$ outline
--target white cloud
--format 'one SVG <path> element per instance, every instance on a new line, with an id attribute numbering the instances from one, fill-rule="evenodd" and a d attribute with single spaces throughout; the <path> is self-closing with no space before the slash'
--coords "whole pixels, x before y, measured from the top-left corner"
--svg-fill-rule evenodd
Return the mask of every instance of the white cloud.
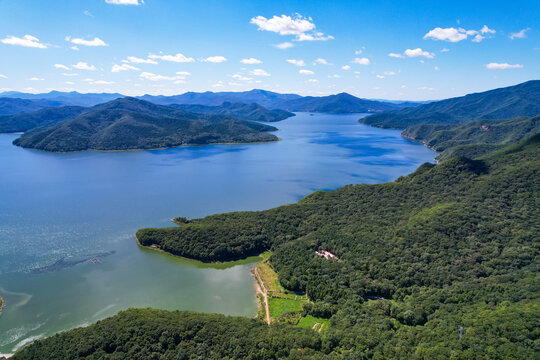
<path id="1" fill-rule="evenodd" d="M 6 75 L 2 74 L 0 74 L 0 78 L 5 78 L 3 79 L 8 78 Z"/>
<path id="2" fill-rule="evenodd" d="M 241 63 L 246 64 L 258 64 L 262 63 L 262 61 L 255 58 L 246 58 L 241 60 Z"/>
<path id="3" fill-rule="evenodd" d="M 304 61 L 302 60 L 291 59 L 287 59 L 286 62 L 287 62 L 294 65 L 302 67 L 306 65 Z"/>
<path id="4" fill-rule="evenodd" d="M 404 58 L 404 56 L 400 54 L 396 53 L 389 53 L 388 56 L 398 58 Z"/>
<path id="5" fill-rule="evenodd" d="M 78 51 L 80 49 L 76 46 L 72 46 L 71 49 L 75 51 Z"/>
<path id="6" fill-rule="evenodd" d="M 42 81 L 46 79 L 43 78 L 33 77 L 26 80 L 33 81 Z"/>
<path id="7" fill-rule="evenodd" d="M 382 75 L 376 75 L 376 77 L 380 79 L 384 79 L 386 77 Z"/>
<path id="8" fill-rule="evenodd" d="M 315 72 L 308 70 L 304 69 L 300 69 L 302 70 L 299 70 L 299 74 L 306 75 L 313 75 L 314 73 Z"/>
<path id="9" fill-rule="evenodd" d="M 158 75 L 153 73 L 147 72 L 143 72 L 138 76 L 142 79 L 144 79 L 152 81 L 165 81 L 163 80 L 170 81 L 181 81 L 186 77 L 182 76 L 170 76 Z"/>
<path id="10" fill-rule="evenodd" d="M 439 67 L 438 66 L 434 66 L 434 70 L 437 71 L 439 70 Z"/>
<path id="11" fill-rule="evenodd" d="M 493 63 L 490 63 L 486 64 L 486 68 L 492 70 L 499 70 L 510 69 L 523 68 L 523 65 L 519 64 L 498 63 L 491 62 Z"/>
<path id="12" fill-rule="evenodd" d="M 216 88 L 220 88 L 224 87 L 223 81 L 218 81 L 218 82 L 212 85 L 212 87 Z"/>
<path id="13" fill-rule="evenodd" d="M 355 55 L 359 55 L 362 54 L 363 51 L 359 49 L 360 50 L 357 50 L 355 51 Z"/>
<path id="14" fill-rule="evenodd" d="M 343 70 L 349 70 L 352 68 L 348 65 L 345 65 L 340 68 Z"/>
<path id="15" fill-rule="evenodd" d="M 285 15 L 278 16 L 274 15 L 272 18 L 268 19 L 262 16 L 258 16 L 251 19 L 250 23 L 257 25 L 259 31 L 268 31 L 277 33 L 281 35 L 292 35 L 296 37 L 294 41 L 325 41 L 334 38 L 331 36 L 326 36 L 321 32 L 315 31 L 315 25 L 312 19 L 304 17 L 299 14 L 297 14 L 293 17 Z"/>
<path id="16" fill-rule="evenodd" d="M 68 36 L 68 37 L 65 38 L 65 40 L 77 45 L 80 45 L 92 47 L 105 46 L 109 46 L 105 42 L 97 37 L 96 38 L 95 36 L 93 40 L 85 40 L 81 38 L 72 38 Z"/>
<path id="17" fill-rule="evenodd" d="M 451 50 L 447 48 L 444 48 L 439 51 L 443 53 L 445 52 L 449 52 Z"/>
<path id="18" fill-rule="evenodd" d="M 295 45 L 289 42 L 283 42 L 285 43 L 276 44 L 275 46 L 276 48 L 284 50 L 290 48 L 294 46 Z"/>
<path id="19" fill-rule="evenodd" d="M 256 76 L 269 76 L 271 75 L 264 70 L 262 69 L 255 69 L 251 71 L 250 70 L 250 74 Z"/>
<path id="20" fill-rule="evenodd" d="M 252 78 L 246 77 L 240 74 L 235 74 L 233 75 L 232 76 L 232 77 L 240 81 L 248 81 L 252 80 Z"/>
<path id="21" fill-rule="evenodd" d="M 435 89 L 430 87 L 424 86 L 416 88 L 419 90 L 421 90 L 434 91 Z"/>
<path id="22" fill-rule="evenodd" d="M 142 63 L 153 64 L 157 64 L 157 61 L 150 59 L 145 59 L 132 56 L 128 56 L 126 60 L 122 60 L 122 62 L 127 63 Z"/>
<path id="23" fill-rule="evenodd" d="M 414 58 L 412 57 L 423 57 L 431 59 L 434 58 L 435 54 L 425 51 L 420 48 L 415 48 L 417 49 L 406 49 L 403 54 L 404 54 L 404 56 Z M 400 57 L 404 57 L 402 56 L 400 56 Z"/>
<path id="24" fill-rule="evenodd" d="M 178 75 L 183 76 L 190 76 L 191 74 L 191 73 L 183 71 L 179 71 L 175 73 Z"/>
<path id="25" fill-rule="evenodd" d="M 329 65 L 333 65 L 330 63 L 325 59 L 321 58 L 317 58 L 315 61 L 316 64 Z"/>
<path id="26" fill-rule="evenodd" d="M 74 85 L 75 83 L 71 81 L 66 81 L 65 84 L 70 85 Z"/>
<path id="27" fill-rule="evenodd" d="M 362 58 L 355 58 L 353 61 L 354 63 L 362 65 L 368 65 L 370 64 L 370 60 L 368 58 L 364 57 Z"/>
<path id="28" fill-rule="evenodd" d="M 54 67 L 58 69 L 70 70 L 71 69 L 67 66 L 62 64 L 54 64 Z"/>
<path id="29" fill-rule="evenodd" d="M 342 77 L 338 74 L 333 74 L 335 75 L 329 76 L 327 77 L 334 78 L 338 78 Z"/>
<path id="30" fill-rule="evenodd" d="M 473 36 L 472 42 L 479 42 L 486 38 L 486 36 L 491 34 L 495 34 L 497 32 L 495 30 L 491 29 L 485 24 L 479 31 L 475 30 L 467 30 L 463 28 L 456 28 L 452 27 L 448 28 L 443 28 L 437 27 L 431 30 L 424 35 L 423 39 L 428 39 L 445 41 L 452 42 L 460 42 L 458 41 L 466 40 L 469 36 Z"/>
<path id="31" fill-rule="evenodd" d="M 227 60 L 225 57 L 221 56 L 210 56 L 212 57 L 208 57 L 200 60 L 203 62 L 220 63 L 227 61 Z"/>
<path id="32" fill-rule="evenodd" d="M 144 1 L 142 0 L 105 0 L 105 2 L 109 4 L 120 5 L 139 5 L 144 3 Z"/>
<path id="33" fill-rule="evenodd" d="M 187 57 L 180 53 L 179 53 L 175 55 L 160 55 L 150 54 L 148 57 L 151 59 L 160 59 L 165 61 L 181 63 L 193 62 L 196 60 L 195 59 L 191 57 Z"/>
<path id="34" fill-rule="evenodd" d="M 116 83 L 113 81 L 98 80 L 96 81 L 91 82 L 91 84 L 104 85 L 108 85 Z"/>
<path id="35" fill-rule="evenodd" d="M 312 83 L 316 83 L 320 82 L 316 79 L 315 79 L 311 78 L 313 79 L 308 79 L 307 81 Z"/>
<path id="36" fill-rule="evenodd" d="M 67 76 L 71 77 L 74 76 L 78 76 L 78 74 L 76 73 L 62 73 L 63 76 Z"/>
<path id="37" fill-rule="evenodd" d="M 87 10 L 84 10 L 83 14 L 90 17 L 94 17 L 94 15 Z"/>
<path id="38" fill-rule="evenodd" d="M 72 65 L 72 67 L 76 69 L 83 70 L 94 71 L 98 69 L 93 65 L 90 65 L 85 62 L 79 62 L 76 64 Z"/>
<path id="39" fill-rule="evenodd" d="M 383 74 L 387 76 L 392 76 L 396 74 L 394 71 L 384 71 Z"/>
<path id="40" fill-rule="evenodd" d="M 0 41 L 5 44 L 21 46 L 25 47 L 42 48 L 46 48 L 48 47 L 44 44 L 40 43 L 39 39 L 31 35 L 24 35 L 24 37 L 20 38 L 13 36 L 10 35 Z"/>
<path id="41" fill-rule="evenodd" d="M 521 39 L 526 38 L 526 32 L 530 30 L 530 28 L 526 28 L 519 31 L 520 32 L 513 33 L 508 37 L 513 40 L 514 39 Z"/>
<path id="42" fill-rule="evenodd" d="M 121 65 L 115 64 L 114 63 L 111 69 L 111 72 L 117 72 L 133 70 L 136 71 L 140 70 L 140 69 L 134 66 L 125 63 Z"/>

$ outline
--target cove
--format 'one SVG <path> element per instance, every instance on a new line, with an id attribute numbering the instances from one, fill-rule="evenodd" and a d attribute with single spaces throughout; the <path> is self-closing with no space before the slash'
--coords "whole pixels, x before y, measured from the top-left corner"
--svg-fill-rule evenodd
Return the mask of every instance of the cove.
<path id="1" fill-rule="evenodd" d="M 433 160 L 436 154 L 422 145 L 402 138 L 399 131 L 372 128 L 358 123 L 361 114 L 338 115 L 298 113 L 295 117 L 273 124 L 281 130 L 275 133 L 283 141 L 261 144 L 184 147 L 162 150 L 105 153 L 95 152 L 56 154 L 23 149 L 10 144 L 19 134 L 0 134 L 0 294 L 7 304 L 0 318 L 0 353 L 8 353 L 34 339 L 74 327 L 93 323 L 129 307 L 148 307 L 220 313 L 253 317 L 257 306 L 250 270 L 254 264 L 249 262 L 230 267 L 210 267 L 138 248 L 133 236 L 138 228 L 172 226 L 170 219 L 177 216 L 196 218 L 215 213 L 243 210 L 261 210 L 296 201 L 315 190 L 331 190 L 348 184 L 386 182 L 411 172 L 424 162 Z"/>

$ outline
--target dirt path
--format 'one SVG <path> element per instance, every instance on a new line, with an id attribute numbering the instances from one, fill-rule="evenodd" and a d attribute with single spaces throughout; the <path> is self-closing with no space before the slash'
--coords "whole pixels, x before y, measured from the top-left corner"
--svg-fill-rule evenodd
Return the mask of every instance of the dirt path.
<path id="1" fill-rule="evenodd" d="M 264 303 L 266 315 L 266 320 L 268 325 L 270 325 L 271 321 L 270 317 L 268 301 L 267 291 L 261 278 L 258 273 L 257 268 L 258 267 L 253 267 L 253 272 L 256 278 L 258 283 L 262 290 L 262 294 L 264 298 Z"/>

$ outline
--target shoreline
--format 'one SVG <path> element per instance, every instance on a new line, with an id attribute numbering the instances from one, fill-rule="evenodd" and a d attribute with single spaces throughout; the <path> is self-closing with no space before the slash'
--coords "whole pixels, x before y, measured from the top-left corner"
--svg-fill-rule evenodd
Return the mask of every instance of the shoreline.
<path id="1" fill-rule="evenodd" d="M 2 315 L 3 309 L 5 305 L 5 303 L 4 299 L 0 296 L 0 316 Z"/>

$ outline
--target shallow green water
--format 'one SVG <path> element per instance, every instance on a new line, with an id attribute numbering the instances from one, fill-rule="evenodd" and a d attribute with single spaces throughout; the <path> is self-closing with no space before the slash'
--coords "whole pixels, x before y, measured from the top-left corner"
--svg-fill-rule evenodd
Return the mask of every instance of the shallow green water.
<path id="1" fill-rule="evenodd" d="M 421 163 L 434 160 L 435 152 L 401 138 L 398 131 L 376 129 L 357 123 L 358 115 L 299 115 L 275 125 L 281 130 L 277 134 L 283 141 L 268 144 L 183 147 L 168 150 L 110 153 L 86 152 L 70 154 L 52 154 L 22 149 L 10 144 L 18 135 L 0 134 L 0 294 L 7 304 L 0 319 L 0 353 L 8 353 L 36 338 L 81 325 L 89 324 L 129 307 L 150 307 L 215 312 L 234 315 L 255 316 L 256 302 L 250 270 L 253 264 L 245 264 L 223 269 L 201 266 L 193 262 L 139 249 L 132 236 L 138 228 L 150 226 L 171 226 L 169 219 L 176 216 L 197 217 L 219 212 L 264 209 L 292 202 L 318 189 L 333 189 L 350 183 L 369 183 L 389 181 L 414 170 Z M 91 258 L 97 258 L 100 263 L 94 264 Z"/>

